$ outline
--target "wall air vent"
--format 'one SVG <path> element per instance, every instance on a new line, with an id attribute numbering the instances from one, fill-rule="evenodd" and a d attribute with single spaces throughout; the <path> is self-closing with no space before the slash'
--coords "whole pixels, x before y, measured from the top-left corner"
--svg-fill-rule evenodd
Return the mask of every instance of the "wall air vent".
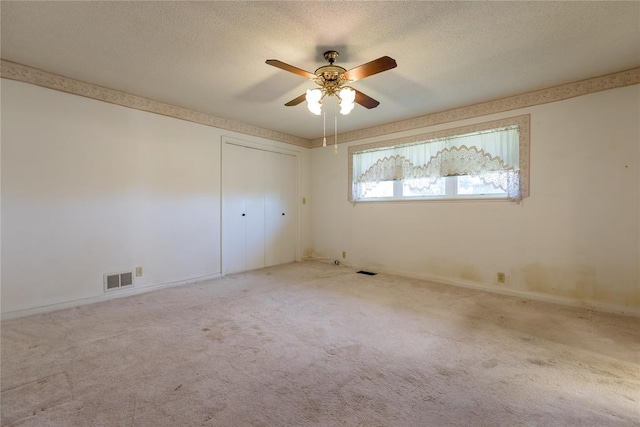
<path id="1" fill-rule="evenodd" d="M 133 271 L 127 271 L 123 272 L 104 274 L 104 292 L 108 292 L 131 287 L 133 286 L 133 279 L 134 275 Z"/>

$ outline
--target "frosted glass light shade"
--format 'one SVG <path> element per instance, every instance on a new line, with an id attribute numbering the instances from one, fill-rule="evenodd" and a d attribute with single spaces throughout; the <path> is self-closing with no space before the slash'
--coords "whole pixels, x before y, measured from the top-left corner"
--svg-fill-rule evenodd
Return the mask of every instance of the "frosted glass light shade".
<path id="1" fill-rule="evenodd" d="M 341 114 L 346 115 L 350 113 L 353 109 L 355 105 L 354 100 L 355 102 L 355 97 L 356 91 L 349 87 L 345 87 L 340 90 L 339 95 L 340 100 Z"/>
<path id="2" fill-rule="evenodd" d="M 321 109 L 322 105 L 320 101 L 322 98 L 322 91 L 319 89 L 308 89 L 306 92 L 306 98 L 307 104 L 309 111 L 316 115 L 321 115 Z"/>

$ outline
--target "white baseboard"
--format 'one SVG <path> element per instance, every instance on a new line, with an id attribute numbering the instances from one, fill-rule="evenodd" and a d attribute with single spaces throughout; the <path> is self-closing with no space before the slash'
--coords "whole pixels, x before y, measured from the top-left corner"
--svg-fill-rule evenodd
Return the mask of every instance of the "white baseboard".
<path id="1" fill-rule="evenodd" d="M 404 277 L 418 279 L 432 282 L 478 290 L 512 296 L 522 298 L 587 309 L 602 312 L 618 314 L 636 317 L 640 317 L 640 307 L 622 306 L 597 301 L 579 300 L 558 296 L 528 291 L 500 288 L 493 287 L 485 284 L 459 279 L 422 274 L 410 273 L 410 272 L 381 268 L 383 269 L 374 268 L 373 271 L 380 273 L 390 274 Z M 371 269 L 371 266 L 364 266 L 356 265 L 346 262 L 340 262 L 341 265 L 356 269 Z M 315 258 L 307 257 L 306 260 L 312 261 L 329 261 L 329 258 Z"/>
<path id="2" fill-rule="evenodd" d="M 117 292 L 112 292 L 85 298 L 42 306 L 5 312 L 1 313 L 0 320 L 8 320 L 38 314 L 61 310 L 108 300 L 136 295 L 166 288 L 180 286 L 219 278 L 223 277 L 221 273 L 215 273 L 209 275 L 201 276 L 177 281 L 139 287 L 135 287 Z"/>

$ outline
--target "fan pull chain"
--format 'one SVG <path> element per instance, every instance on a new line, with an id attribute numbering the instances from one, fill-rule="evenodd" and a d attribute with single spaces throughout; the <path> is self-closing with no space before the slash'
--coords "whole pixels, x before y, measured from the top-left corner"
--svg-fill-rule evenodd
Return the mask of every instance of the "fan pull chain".
<path id="1" fill-rule="evenodd" d="M 338 152 L 337 139 L 337 116 L 335 116 L 334 119 L 334 151 L 333 149 L 334 154 L 337 154 Z"/>
<path id="2" fill-rule="evenodd" d="M 325 147 L 327 146 L 326 137 L 326 114 L 323 110 L 323 147 Z"/>

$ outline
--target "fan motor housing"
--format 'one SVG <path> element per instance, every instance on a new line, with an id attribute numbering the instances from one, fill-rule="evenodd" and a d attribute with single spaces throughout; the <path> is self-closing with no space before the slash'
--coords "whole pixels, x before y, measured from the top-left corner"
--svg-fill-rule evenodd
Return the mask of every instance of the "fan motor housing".
<path id="1" fill-rule="evenodd" d="M 325 81 L 330 82 L 336 81 L 347 71 L 343 68 L 338 66 L 332 65 L 326 65 L 328 66 L 323 66 L 317 69 L 315 73 L 318 77 L 323 78 Z"/>

